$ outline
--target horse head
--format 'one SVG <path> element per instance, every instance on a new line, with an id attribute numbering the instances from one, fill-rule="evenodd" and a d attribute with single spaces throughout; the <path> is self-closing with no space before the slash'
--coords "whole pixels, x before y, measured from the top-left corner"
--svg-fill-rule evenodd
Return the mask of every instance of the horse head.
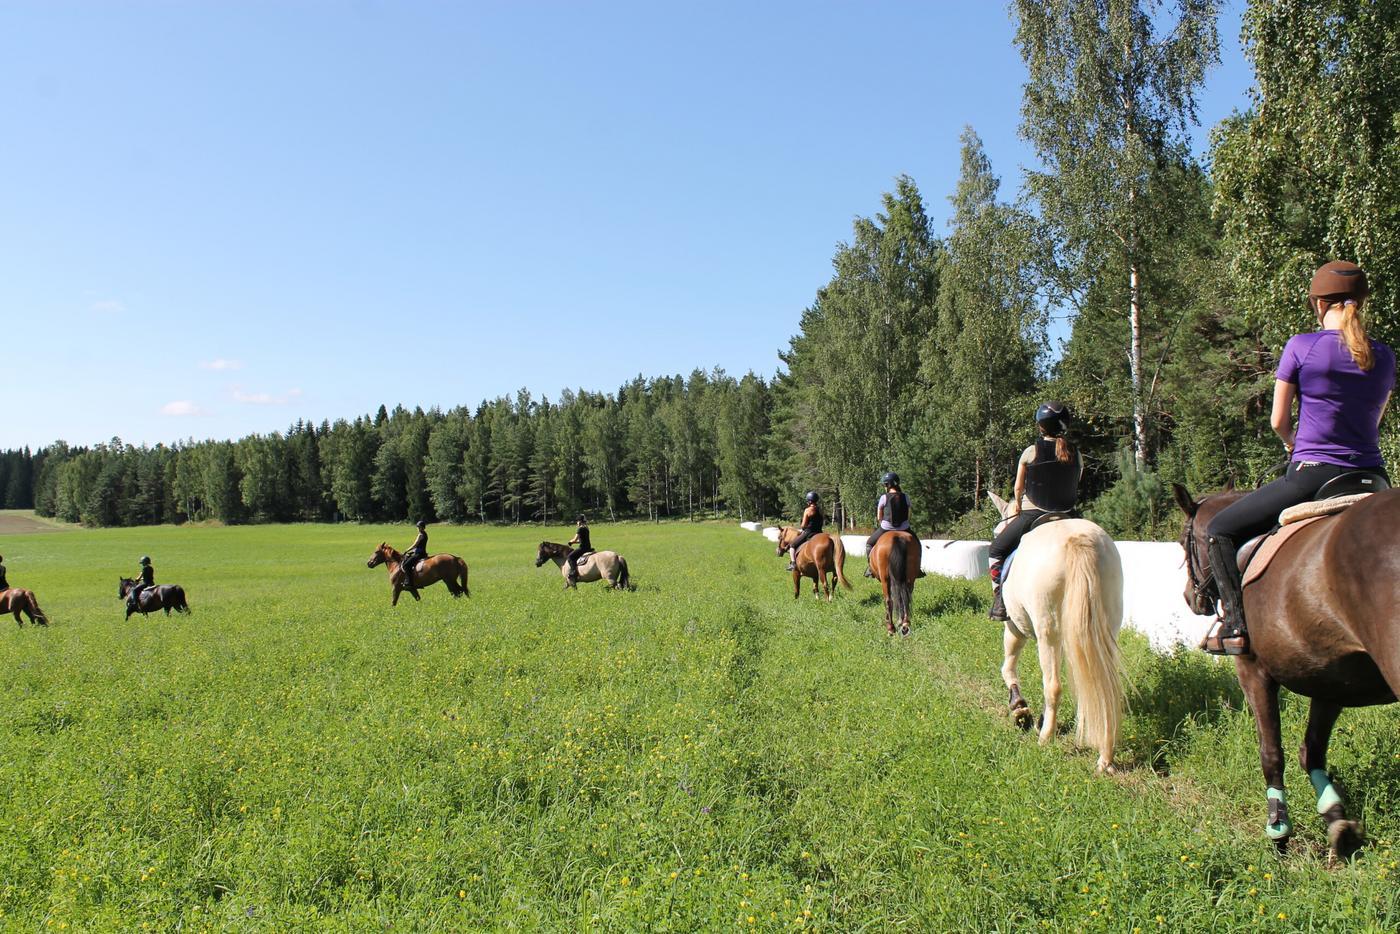
<path id="1" fill-rule="evenodd" d="M 1173 482 L 1172 487 L 1175 501 L 1186 517 L 1179 543 L 1184 551 L 1188 578 L 1183 597 L 1194 614 L 1204 616 L 1214 615 L 1218 590 L 1208 558 L 1208 528 L 1210 521 L 1224 506 L 1237 497 L 1228 495 L 1229 491 L 1195 500 L 1183 485 Z"/>
<path id="2" fill-rule="evenodd" d="M 125 597 L 135 582 L 134 580 L 123 577 L 119 577 L 118 597 Z"/>
<path id="3" fill-rule="evenodd" d="M 783 555 L 787 550 L 794 535 L 792 534 L 794 531 L 791 527 L 783 526 L 779 530 L 776 553 L 779 556 Z"/>
<path id="4" fill-rule="evenodd" d="M 988 490 L 987 495 L 989 499 L 998 511 L 1002 519 L 994 526 L 992 534 L 995 535 L 999 533 L 1009 519 L 1013 517 L 1011 504 L 993 491 Z"/>
<path id="5" fill-rule="evenodd" d="M 537 558 L 535 564 L 537 568 L 541 566 L 547 561 L 556 556 L 556 546 L 552 543 L 546 541 L 539 544 L 537 552 Z"/>
<path id="6" fill-rule="evenodd" d="M 375 551 L 367 563 L 367 567 L 372 569 L 391 560 L 397 556 L 394 550 L 387 542 L 382 542 Z"/>

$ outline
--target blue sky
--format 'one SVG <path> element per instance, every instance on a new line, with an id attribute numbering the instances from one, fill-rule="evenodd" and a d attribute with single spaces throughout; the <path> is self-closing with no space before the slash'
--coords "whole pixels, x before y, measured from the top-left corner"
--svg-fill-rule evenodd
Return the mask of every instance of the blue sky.
<path id="1" fill-rule="evenodd" d="M 151 442 L 279 430 L 296 420 L 356 416 L 383 403 L 448 407 L 525 388 L 554 398 L 562 386 L 611 390 L 632 376 L 688 373 L 697 366 L 771 375 L 803 309 L 829 277 L 832 252 L 902 172 L 914 177 L 941 232 L 959 167 L 958 136 L 966 123 L 980 133 L 1008 198 L 1034 156 L 1017 137 L 1023 72 L 1005 5 L 990 2 L 578 3 L 316 2 L 9 2 L 0 7 L 0 106 L 6 124 L 0 164 L 0 320 L 7 348 L 0 447 L 122 439 Z M 1245 103 L 1251 75 L 1238 47 L 1240 1 L 1221 20 L 1223 64 L 1207 80 L 1197 150 L 1211 125 Z"/>

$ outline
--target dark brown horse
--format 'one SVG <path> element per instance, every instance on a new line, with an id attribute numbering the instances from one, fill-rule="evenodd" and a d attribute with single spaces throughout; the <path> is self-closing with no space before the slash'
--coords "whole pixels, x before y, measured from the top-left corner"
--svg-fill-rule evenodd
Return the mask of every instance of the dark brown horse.
<path id="1" fill-rule="evenodd" d="M 1280 686 L 1312 699 L 1299 759 L 1318 796 L 1317 809 L 1325 824 L 1331 859 L 1348 857 L 1365 842 L 1361 827 L 1346 817 L 1342 801 L 1327 773 L 1326 756 L 1331 731 L 1343 708 L 1393 703 L 1400 687 L 1400 489 L 1375 493 L 1338 514 L 1312 523 L 1301 529 L 1278 550 L 1263 575 L 1244 587 L 1244 606 L 1252 653 L 1235 657 L 1236 673 L 1255 717 L 1268 802 L 1267 834 L 1282 850 L 1293 831 L 1283 791 L 1284 764 L 1278 694 Z M 1195 501 L 1182 486 L 1174 484 L 1175 499 L 1188 517 L 1180 542 L 1186 551 L 1189 582 L 1184 596 L 1194 613 L 1211 616 L 1218 593 L 1206 554 L 1207 527 L 1216 513 L 1245 494 L 1230 491 Z"/>
<path id="2" fill-rule="evenodd" d="M 126 620 L 136 611 L 148 616 L 150 612 L 163 610 L 168 617 L 172 609 L 187 614 L 191 613 L 183 588 L 178 585 L 154 585 L 143 590 L 138 599 L 138 605 L 134 609 L 128 605 Z M 124 600 L 138 581 L 124 577 L 119 580 L 119 597 Z"/>
<path id="3" fill-rule="evenodd" d="M 910 632 L 910 617 L 914 584 L 920 570 L 921 550 L 920 541 L 908 531 L 888 531 L 879 538 L 870 555 L 870 564 L 873 574 L 881 582 L 885 606 L 885 620 L 889 634 L 894 636 L 896 629 L 894 620 L 898 616 L 900 633 L 907 636 Z"/>
<path id="4" fill-rule="evenodd" d="M 830 603 L 837 582 L 848 590 L 853 587 L 844 575 L 845 548 L 840 538 L 820 531 L 802 545 L 794 558 L 795 567 L 792 573 L 795 600 L 800 596 L 801 581 L 804 576 L 813 579 L 813 595 L 818 596 L 820 591 Z M 797 538 L 801 530 L 785 526 L 780 529 L 777 544 L 777 553 L 780 557 L 790 548 L 791 542 Z"/>
<path id="5" fill-rule="evenodd" d="M 446 553 L 440 553 L 426 558 L 419 562 L 415 570 L 415 587 L 423 588 L 440 581 L 444 583 L 453 597 L 470 596 L 468 585 L 468 568 L 466 562 L 458 556 Z M 381 543 L 366 564 L 371 569 L 383 564 L 387 567 L 393 588 L 391 605 L 396 606 L 401 593 L 406 587 L 403 576 L 399 573 L 403 555 L 387 543 Z M 413 592 L 414 600 L 421 600 L 420 594 Z"/>
<path id="6" fill-rule="evenodd" d="M 32 591 L 20 588 L 11 588 L 0 592 L 0 614 L 7 613 L 13 613 L 16 622 L 23 627 L 22 612 L 27 616 L 32 624 L 48 626 L 47 616 L 42 612 Z"/>

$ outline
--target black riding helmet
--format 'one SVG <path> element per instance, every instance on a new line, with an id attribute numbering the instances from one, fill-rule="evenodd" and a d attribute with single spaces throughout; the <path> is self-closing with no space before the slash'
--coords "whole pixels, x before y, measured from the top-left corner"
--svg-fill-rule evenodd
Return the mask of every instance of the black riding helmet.
<path id="1" fill-rule="evenodd" d="M 1041 404 L 1037 409 L 1035 415 L 1035 423 L 1042 428 L 1047 437 L 1058 437 L 1062 435 L 1069 429 L 1070 412 L 1064 403 L 1056 401 L 1048 401 Z"/>
<path id="2" fill-rule="evenodd" d="M 142 556 L 139 563 L 144 566 L 151 564 L 151 558 L 148 556 Z"/>
<path id="3" fill-rule="evenodd" d="M 585 515 L 580 514 L 577 518 L 577 525 L 587 525 L 587 520 Z"/>
<path id="4" fill-rule="evenodd" d="M 416 528 L 423 531 L 426 527 L 426 521 L 419 519 L 415 524 Z"/>
<path id="5" fill-rule="evenodd" d="M 808 491 L 805 495 L 805 502 L 809 504 L 813 504 L 817 502 L 819 498 L 818 493 L 814 491 Z"/>
<path id="6" fill-rule="evenodd" d="M 891 471 L 885 473 L 881 479 L 882 486 L 887 488 L 900 486 L 900 481 L 898 475 Z"/>

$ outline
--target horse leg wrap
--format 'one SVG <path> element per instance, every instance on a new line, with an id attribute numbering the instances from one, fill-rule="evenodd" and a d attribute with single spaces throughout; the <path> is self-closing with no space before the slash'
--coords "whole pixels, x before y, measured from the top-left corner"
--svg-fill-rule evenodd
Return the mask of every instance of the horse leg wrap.
<path id="1" fill-rule="evenodd" d="M 1266 792 L 1268 803 L 1268 822 L 1266 826 L 1266 832 L 1270 839 L 1279 840 L 1290 836 L 1292 832 L 1292 827 L 1289 817 L 1283 788 L 1269 787 Z"/>
<path id="2" fill-rule="evenodd" d="M 1342 800 L 1324 769 L 1310 769 L 1309 774 L 1309 779 L 1318 795 L 1317 808 L 1318 814 L 1324 816 L 1333 807 L 1341 804 Z"/>

